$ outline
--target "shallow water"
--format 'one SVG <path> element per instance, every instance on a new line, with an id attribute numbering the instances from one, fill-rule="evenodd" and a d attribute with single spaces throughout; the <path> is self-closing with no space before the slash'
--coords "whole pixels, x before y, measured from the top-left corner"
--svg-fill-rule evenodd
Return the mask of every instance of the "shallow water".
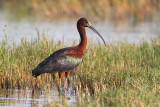
<path id="1" fill-rule="evenodd" d="M 58 21 L 58 22 L 53 20 L 52 22 L 50 21 L 36 21 L 36 19 L 33 21 L 27 20 L 15 21 L 7 20 L 5 14 L 1 12 L 0 13 L 0 41 L 4 40 L 5 39 L 5 35 L 6 33 L 9 43 L 10 44 L 14 44 L 12 43 L 18 44 L 20 43 L 22 38 L 26 38 L 28 40 L 33 40 L 38 37 L 36 29 L 41 33 L 39 34 L 43 34 L 47 35 L 48 39 L 53 39 L 57 42 L 58 41 L 63 41 L 64 39 L 64 43 L 67 44 L 72 45 L 74 40 L 77 44 L 79 41 L 79 35 L 76 26 L 76 20 L 70 21 L 66 20 Z M 135 26 L 133 26 L 130 24 L 122 24 L 118 26 L 116 26 L 111 22 L 107 21 L 103 21 L 103 22 L 96 23 L 92 22 L 92 25 L 101 33 L 107 43 L 114 43 L 118 41 L 123 41 L 123 42 L 127 41 L 130 43 L 139 43 L 145 40 L 146 41 L 151 42 L 151 39 L 156 38 L 160 35 L 160 33 L 159 24 L 155 23 L 145 22 L 146 23 L 141 23 Z M 87 28 L 86 29 L 87 35 L 89 40 L 91 40 L 95 42 L 100 41 L 102 44 L 102 41 L 94 32 Z"/>
<path id="2" fill-rule="evenodd" d="M 50 92 L 46 92 L 45 90 L 34 90 L 34 92 L 33 94 L 33 90 L 29 89 L 20 89 L 14 88 L 16 89 L 1 89 L 0 92 L 0 106 L 14 106 L 18 107 L 18 106 L 20 107 L 25 106 L 23 107 L 34 106 L 43 106 L 49 104 L 57 103 L 60 104 L 59 102 L 62 102 L 62 100 L 66 100 L 64 101 L 67 102 L 68 105 L 72 105 L 73 106 L 76 101 L 76 97 L 74 93 L 68 92 L 68 94 L 66 94 L 65 98 L 59 97 L 59 94 L 56 88 L 55 89 L 51 89 Z"/>

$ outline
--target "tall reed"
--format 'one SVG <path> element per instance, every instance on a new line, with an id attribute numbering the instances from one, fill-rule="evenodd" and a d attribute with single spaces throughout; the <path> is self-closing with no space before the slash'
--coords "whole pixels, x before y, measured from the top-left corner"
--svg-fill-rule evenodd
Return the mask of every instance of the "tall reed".
<path id="1" fill-rule="evenodd" d="M 20 17 L 25 15 L 32 16 L 39 16 L 43 17 L 43 16 L 51 18 L 60 18 L 65 16 L 71 18 L 83 16 L 86 16 L 92 18 L 96 17 L 104 19 L 119 20 L 123 20 L 132 19 L 133 22 L 138 21 L 147 20 L 151 21 L 154 15 L 158 15 L 160 5 L 160 1 L 158 0 L 92 0 L 94 1 L 86 0 L 57 0 L 26 0 L 11 0 L 7 1 L 5 0 L 1 0 L 0 3 L 2 8 L 7 10 L 14 14 L 16 16 Z"/>

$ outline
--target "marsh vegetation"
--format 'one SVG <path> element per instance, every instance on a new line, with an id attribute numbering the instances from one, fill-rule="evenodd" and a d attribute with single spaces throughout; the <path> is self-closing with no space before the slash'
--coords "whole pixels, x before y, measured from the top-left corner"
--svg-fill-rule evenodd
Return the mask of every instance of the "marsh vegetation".
<path id="1" fill-rule="evenodd" d="M 24 106 L 22 105 L 31 106 L 59 106 L 128 106 L 160 106 L 160 41 L 159 37 L 160 33 L 159 26 L 160 19 L 159 21 L 160 0 L 92 0 L 93 2 L 89 0 L 18 0 L 0 0 L 0 106 Z M 59 49 L 77 44 L 79 39 L 75 21 L 81 17 L 87 17 L 97 24 L 96 26 L 107 42 L 107 47 L 101 45 L 101 42 L 95 43 L 93 36 L 88 30 L 87 32 L 88 42 L 87 49 L 84 56 L 83 63 L 73 71 L 72 71 L 69 79 L 68 90 L 66 97 L 59 96 L 57 89 L 59 85 L 59 81 L 58 74 L 44 74 L 36 78 L 32 76 L 32 71 L 37 65 L 51 54 Z M 57 18 L 62 23 L 57 23 Z M 91 37 L 93 41 L 90 40 Z"/>
<path id="2" fill-rule="evenodd" d="M 106 105 L 113 106 L 122 106 L 126 105 L 131 106 L 159 106 L 160 104 L 160 46 L 158 40 L 153 40 L 150 44 L 145 41 L 139 44 L 131 44 L 125 43 L 109 44 L 105 47 L 100 45 L 95 45 L 91 42 L 89 43 L 85 54 L 83 63 L 75 70 L 71 74 L 70 85 L 71 83 L 72 90 L 76 90 L 77 106 L 87 105 L 91 106 L 96 105 L 102 106 Z M 22 39 L 21 44 L 16 46 L 16 45 L 9 46 L 6 39 L 0 43 L 0 85 L 0 89 L 13 89 L 18 87 L 18 89 L 24 89 L 28 88 L 34 90 L 44 90 L 49 93 L 53 88 L 57 87 L 56 81 L 58 81 L 58 78 L 53 79 L 51 74 L 44 74 L 36 78 L 32 77 L 31 72 L 33 68 L 37 66 L 37 64 L 43 60 L 52 53 L 60 48 L 67 47 L 63 42 L 55 43 L 54 40 L 50 41 L 44 35 L 38 37 L 40 38 L 32 41 L 27 41 L 24 39 Z M 67 106 L 67 103 L 61 102 L 54 102 L 52 101 L 47 104 L 52 105 L 57 105 L 62 104 Z"/>
<path id="3" fill-rule="evenodd" d="M 155 16 L 159 15 L 160 4 L 159 0 L 92 0 L 94 1 L 86 0 L 59 0 L 26 0 L 11 0 L 7 1 L 5 0 L 1 0 L 0 3 L 0 7 L 7 12 L 17 17 L 32 16 L 36 16 L 39 18 L 45 17 L 51 18 L 52 21 L 54 17 L 58 19 L 62 17 L 64 18 L 65 16 L 74 19 L 72 18 L 83 16 L 88 16 L 88 17 L 93 19 L 94 18 L 109 19 L 122 22 L 127 21 L 128 19 L 134 23 L 136 22 L 147 21 L 151 21 L 155 19 Z"/>

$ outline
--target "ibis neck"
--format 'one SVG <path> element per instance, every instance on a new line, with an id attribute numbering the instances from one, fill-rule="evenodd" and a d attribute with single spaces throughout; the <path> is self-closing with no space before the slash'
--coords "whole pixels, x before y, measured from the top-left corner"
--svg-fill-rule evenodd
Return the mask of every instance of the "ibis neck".
<path id="1" fill-rule="evenodd" d="M 84 53 L 86 49 L 87 42 L 87 38 L 85 28 L 84 26 L 79 26 L 81 25 L 78 26 L 77 24 L 77 28 L 79 32 L 81 40 L 80 44 L 78 46 L 79 49 Z"/>

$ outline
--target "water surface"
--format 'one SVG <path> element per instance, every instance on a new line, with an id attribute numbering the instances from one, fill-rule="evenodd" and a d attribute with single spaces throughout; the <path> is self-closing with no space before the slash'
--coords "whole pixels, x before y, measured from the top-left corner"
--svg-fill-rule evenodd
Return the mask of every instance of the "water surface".
<path id="1" fill-rule="evenodd" d="M 68 105 L 74 105 L 74 104 L 76 101 L 76 94 L 75 96 L 74 92 L 68 91 L 65 97 L 65 98 L 60 97 L 58 92 L 56 88 L 52 89 L 48 92 L 47 92 L 44 90 L 34 90 L 34 93 L 32 89 L 20 89 L 14 88 L 16 89 L 1 89 L 0 92 L 0 106 L 16 106 L 20 107 L 25 106 L 23 107 L 34 106 L 43 106 L 49 104 L 57 103 L 58 104 L 62 103 L 62 100 L 66 100 L 64 101 L 67 102 Z"/>
<path id="2" fill-rule="evenodd" d="M 35 21 L 39 19 L 31 20 L 33 21 L 23 19 L 20 21 L 15 21 L 7 20 L 5 15 L 1 12 L 0 13 L 0 41 L 4 40 L 5 39 L 5 35 L 6 33 L 9 43 L 11 44 L 13 43 L 18 44 L 20 43 L 22 38 L 26 38 L 28 40 L 33 40 L 38 37 L 37 34 L 37 28 L 40 33 L 40 34 L 44 34 L 49 38 L 47 39 L 52 39 L 57 42 L 58 41 L 63 41 L 64 39 L 64 43 L 67 44 L 72 45 L 72 44 L 74 40 L 77 44 L 78 43 L 80 38 L 77 29 L 76 24 L 76 20 L 69 21 L 67 20 L 58 21 L 58 22 L 54 20 L 52 21 Z M 140 43 L 145 40 L 146 41 L 150 42 L 151 40 L 152 39 L 157 38 L 160 34 L 160 30 L 157 23 L 145 22 L 138 24 L 134 26 L 130 24 L 123 24 L 116 26 L 112 22 L 106 21 L 102 21 L 98 23 L 96 22 L 92 22 L 92 25 L 101 33 L 107 43 L 114 43 L 118 41 L 133 43 Z M 92 31 L 88 28 L 86 28 L 87 35 L 89 40 L 91 40 L 95 42 L 100 41 L 102 44 L 102 40 Z"/>

